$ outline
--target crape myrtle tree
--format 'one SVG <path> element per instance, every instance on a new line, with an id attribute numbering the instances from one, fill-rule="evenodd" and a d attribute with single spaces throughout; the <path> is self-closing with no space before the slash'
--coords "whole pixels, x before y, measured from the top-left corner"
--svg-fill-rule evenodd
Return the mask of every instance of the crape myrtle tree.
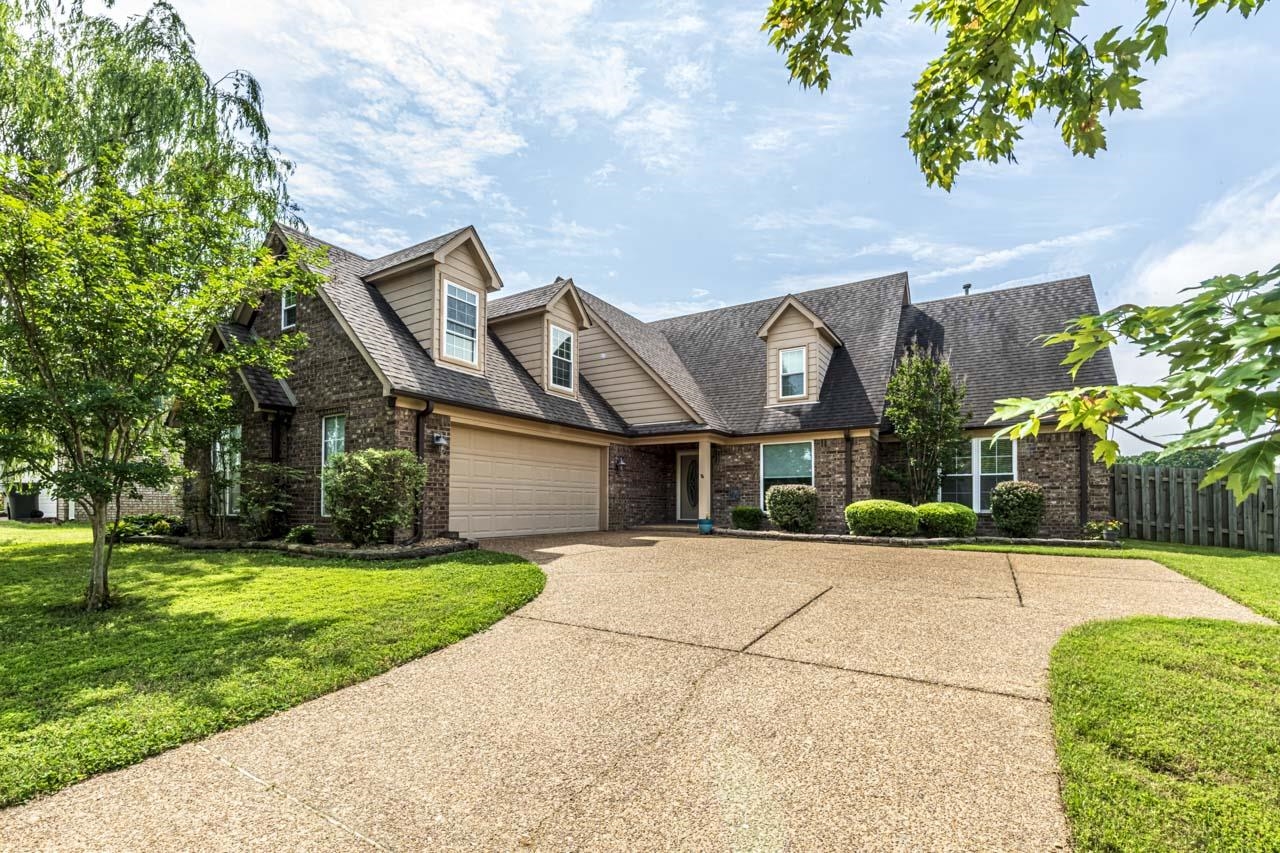
<path id="1" fill-rule="evenodd" d="M 81 503 L 92 522 L 93 545 L 86 604 L 91 611 L 108 606 L 109 524 L 123 494 L 174 483 L 177 433 L 171 423 L 175 405 L 187 424 L 214 422 L 231 408 L 230 381 L 236 367 L 253 364 L 284 374 L 289 348 L 301 345 L 259 343 L 220 353 L 208 345 L 210 330 L 240 305 L 284 288 L 313 288 L 312 259 L 299 252 L 274 253 L 263 246 L 269 222 L 291 215 L 285 183 L 290 167 L 270 145 L 258 84 L 244 71 L 213 79 L 202 70 L 179 16 L 163 2 L 124 22 L 85 13 L 78 2 L 59 7 L 22 1 L 0 3 L 0 465 L 11 478 L 37 479 L 61 497 Z"/>
<path id="2" fill-rule="evenodd" d="M 922 0 L 912 7 L 912 16 L 947 34 L 942 54 L 926 65 L 917 81 L 905 138 L 929 185 L 950 190 L 964 163 L 1013 161 L 1021 129 L 1039 111 L 1051 116 L 1065 145 L 1074 153 L 1092 157 L 1107 146 L 1104 119 L 1116 110 L 1141 109 L 1142 69 L 1165 57 L 1169 16 L 1183 9 L 1198 22 L 1212 14 L 1253 15 L 1266 0 L 1147 0 L 1142 4 L 1102 4 L 1106 15 L 1132 14 L 1095 37 L 1078 31 L 1081 0 Z M 1069 346 L 1065 361 L 1075 375 L 1083 361 L 1122 341 L 1167 361 L 1168 373 L 1156 384 L 1080 387 L 1039 398 L 1001 400 L 991 420 L 1016 423 L 1004 431 L 1016 437 L 1038 434 L 1042 421 L 1056 419 L 1058 429 L 1087 430 L 1098 437 L 1093 456 L 1113 465 L 1119 450 L 1110 429 L 1125 430 L 1168 454 L 1221 445 L 1226 451 L 1206 475 L 1205 485 L 1223 478 L 1240 502 L 1257 488 L 1262 478 L 1274 477 L 1280 449 L 1280 264 L 1269 271 L 1220 276 L 1186 288 L 1183 302 L 1165 306 L 1123 305 L 1101 314 L 1081 317 L 1044 343 Z M 883 14 L 887 0 L 774 0 L 763 22 L 771 43 L 783 54 L 792 79 L 824 91 L 830 82 L 832 54 L 852 55 L 851 36 Z M 1142 434 L 1144 423 L 1165 414 L 1184 417 L 1193 428 L 1167 446 Z"/>
<path id="3" fill-rule="evenodd" d="M 953 379 L 949 361 L 933 350 L 918 343 L 912 343 L 903 353 L 888 383 L 885 399 L 885 414 L 900 442 L 902 459 L 899 465 L 885 470 L 886 475 L 904 485 L 910 503 L 916 505 L 937 500 L 941 474 L 964 436 L 963 429 L 968 416 L 963 407 L 967 390 L 964 382 Z"/>

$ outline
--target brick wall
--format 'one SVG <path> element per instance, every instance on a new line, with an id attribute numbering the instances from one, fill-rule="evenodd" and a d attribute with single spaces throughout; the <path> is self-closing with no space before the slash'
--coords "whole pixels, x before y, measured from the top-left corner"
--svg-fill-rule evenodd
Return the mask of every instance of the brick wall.
<path id="1" fill-rule="evenodd" d="M 1046 432 L 1037 438 L 1019 440 L 1018 445 L 1018 477 L 1022 480 L 1038 483 L 1044 489 L 1046 501 L 1045 517 L 1041 530 L 1041 535 L 1076 539 L 1082 535 L 1080 519 L 1080 443 L 1085 442 L 1088 485 L 1087 517 L 1091 520 L 1107 518 L 1111 515 L 1110 473 L 1106 466 L 1092 461 L 1092 449 L 1096 441 L 1092 436 L 1075 433 Z M 906 499 L 902 487 L 887 477 L 881 477 L 879 496 L 898 500 Z M 901 457 L 901 445 L 896 442 L 885 442 L 881 448 L 881 462 L 886 465 L 895 464 Z M 982 535 L 994 535 L 998 533 L 989 515 L 980 515 L 978 532 Z"/>
<path id="2" fill-rule="evenodd" d="M 158 513 L 169 515 L 181 515 L 180 486 L 176 485 L 168 489 L 159 489 L 143 488 L 139 489 L 140 497 L 134 498 L 127 495 L 122 497 L 120 511 L 121 515 L 140 515 Z M 58 499 L 57 516 L 63 520 L 69 520 L 69 502 L 65 499 Z M 87 521 L 90 515 L 84 505 L 77 505 L 75 509 L 75 520 Z M 114 518 L 114 508 L 110 515 Z"/>
<path id="3" fill-rule="evenodd" d="M 424 536 L 434 536 L 449 531 L 449 488 L 451 441 L 451 422 L 449 416 L 434 414 L 422 418 L 423 436 L 423 458 L 428 467 L 428 476 L 422 499 L 422 531 Z M 434 434 L 442 434 L 450 444 L 439 447 L 433 445 Z M 407 446 L 412 449 L 412 426 L 410 426 Z M 406 412 L 398 408 L 397 413 Z M 408 419 L 413 420 L 411 412 Z"/>
<path id="4" fill-rule="evenodd" d="M 677 450 L 688 447 L 672 445 L 636 446 L 610 445 L 608 453 L 608 468 L 609 530 L 616 530 L 648 524 L 668 524 L 675 522 L 675 462 Z M 619 470 L 618 459 L 624 463 Z"/>
<path id="5" fill-rule="evenodd" d="M 760 506 L 760 444 L 740 444 L 736 445 L 712 445 L 712 516 L 716 525 L 726 527 L 731 526 L 731 510 L 738 505 Z"/>
<path id="6" fill-rule="evenodd" d="M 818 533 L 837 533 L 846 532 L 843 515 L 846 504 L 846 452 L 844 438 L 814 440 L 814 482 L 818 499 Z"/>

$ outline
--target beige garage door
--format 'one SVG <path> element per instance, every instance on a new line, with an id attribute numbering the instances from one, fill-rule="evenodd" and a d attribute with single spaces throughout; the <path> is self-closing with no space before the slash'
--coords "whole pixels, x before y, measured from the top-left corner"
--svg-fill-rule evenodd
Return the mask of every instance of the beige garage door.
<path id="1" fill-rule="evenodd" d="M 576 444 L 457 425 L 451 439 L 450 478 L 450 528 L 463 536 L 477 538 L 537 533 L 591 531 L 599 529 L 601 448 L 594 446 Z"/>

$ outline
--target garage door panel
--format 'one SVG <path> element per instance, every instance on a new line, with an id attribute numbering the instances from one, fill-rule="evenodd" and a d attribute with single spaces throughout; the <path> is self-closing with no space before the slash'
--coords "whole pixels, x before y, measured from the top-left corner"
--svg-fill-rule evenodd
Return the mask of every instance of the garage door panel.
<path id="1" fill-rule="evenodd" d="M 477 538 L 547 532 L 579 532 L 599 529 L 601 448 L 456 425 L 451 444 L 450 528 L 466 536 Z"/>

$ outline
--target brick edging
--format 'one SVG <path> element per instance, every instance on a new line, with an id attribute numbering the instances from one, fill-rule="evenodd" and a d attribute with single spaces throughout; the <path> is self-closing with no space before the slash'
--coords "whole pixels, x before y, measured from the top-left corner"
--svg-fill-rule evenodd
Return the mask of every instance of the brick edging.
<path id="1" fill-rule="evenodd" d="M 756 531 L 714 527 L 713 534 L 747 538 L 767 539 L 864 545 L 875 545 L 899 547 L 934 547 L 956 544 L 1001 545 L 1026 545 L 1112 549 L 1120 549 L 1121 543 L 1103 540 L 1081 540 L 1054 538 L 1032 538 L 1018 539 L 1006 537 L 930 538 L 916 537 L 881 537 L 826 534 L 807 534 L 776 531 Z"/>
<path id="2" fill-rule="evenodd" d="M 339 558 L 366 560 L 390 560 L 413 559 L 440 556 L 478 548 L 478 542 L 470 539 L 461 539 L 445 544 L 394 549 L 341 549 L 317 545 L 308 545 L 293 543 L 227 540 L 205 540 L 186 537 L 144 535 L 123 537 L 123 543 L 158 544 L 194 550 L 230 551 L 235 550 L 268 550 L 308 557 Z"/>

